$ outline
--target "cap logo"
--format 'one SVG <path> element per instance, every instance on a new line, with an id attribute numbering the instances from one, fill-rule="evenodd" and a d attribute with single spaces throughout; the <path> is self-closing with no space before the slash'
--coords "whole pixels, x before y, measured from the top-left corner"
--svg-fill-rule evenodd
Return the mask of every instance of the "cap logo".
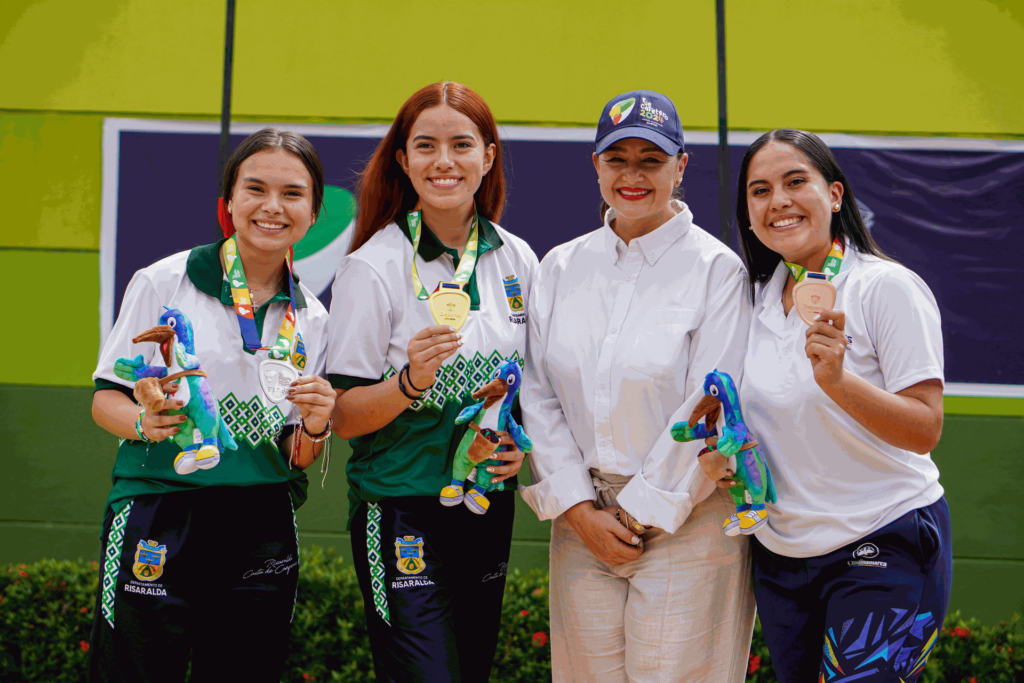
<path id="1" fill-rule="evenodd" d="M 609 115 L 614 125 L 618 124 L 630 114 L 636 103 L 636 98 L 630 98 L 625 100 L 615 103 L 609 112 Z"/>
<path id="2" fill-rule="evenodd" d="M 653 106 L 649 100 L 646 97 L 642 98 L 640 116 L 645 119 L 650 123 L 659 124 L 663 124 L 667 121 L 668 117 L 667 113 Z"/>

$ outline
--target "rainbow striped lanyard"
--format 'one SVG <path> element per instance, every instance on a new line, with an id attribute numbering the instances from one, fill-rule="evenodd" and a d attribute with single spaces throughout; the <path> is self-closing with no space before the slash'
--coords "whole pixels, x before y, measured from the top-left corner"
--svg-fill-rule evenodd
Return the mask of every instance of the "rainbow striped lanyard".
<path id="1" fill-rule="evenodd" d="M 236 315 L 245 347 L 251 352 L 267 350 L 271 358 L 279 360 L 290 358 L 293 365 L 301 371 L 307 362 L 301 335 L 296 329 L 296 307 L 292 272 L 293 266 L 291 248 L 285 258 L 290 298 L 290 302 L 276 340 L 274 347 L 263 347 L 256 327 L 252 299 L 247 283 L 242 262 L 238 255 L 236 235 L 233 235 L 222 244 L 221 251 L 227 273 Z"/>
<path id="2" fill-rule="evenodd" d="M 844 256 L 845 250 L 843 240 L 837 236 L 823 266 L 822 273 L 829 282 L 840 272 Z M 806 277 L 809 271 L 802 266 L 788 262 L 784 262 L 798 285 Z"/>
<path id="3" fill-rule="evenodd" d="M 473 273 L 478 253 L 478 221 L 475 212 L 471 229 L 463 254 L 458 263 L 452 284 L 456 284 L 462 289 L 469 281 Z M 421 239 L 422 231 L 421 210 L 415 210 L 408 213 L 408 220 L 410 231 L 413 236 L 413 254 L 411 270 L 413 285 L 419 300 L 425 300 L 429 298 L 430 294 L 423 285 L 419 276 L 416 261 L 416 257 Z"/>

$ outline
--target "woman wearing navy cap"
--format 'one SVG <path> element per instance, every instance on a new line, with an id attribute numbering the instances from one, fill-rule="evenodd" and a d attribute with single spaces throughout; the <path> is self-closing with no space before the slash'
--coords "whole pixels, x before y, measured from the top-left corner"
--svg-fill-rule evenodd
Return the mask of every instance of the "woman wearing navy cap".
<path id="1" fill-rule="evenodd" d="M 540 519 L 554 519 L 551 543 L 551 640 L 553 681 L 743 681 L 754 615 L 748 542 L 722 534 L 721 521 L 735 511 L 731 498 L 702 469 L 706 465 L 717 480 L 726 473 L 698 461 L 699 445 L 674 442 L 670 426 L 687 418 L 703 393 L 704 376 L 715 368 L 739 380 L 750 315 L 746 273 L 738 256 L 696 225 L 686 204 L 674 198 L 687 164 L 681 124 L 673 102 L 659 93 L 639 90 L 611 99 L 600 116 L 593 159 L 603 199 L 603 226 L 547 253 L 530 296 L 528 355 L 522 401 L 525 426 L 535 445 L 530 458 L 534 485 L 520 490 Z"/>

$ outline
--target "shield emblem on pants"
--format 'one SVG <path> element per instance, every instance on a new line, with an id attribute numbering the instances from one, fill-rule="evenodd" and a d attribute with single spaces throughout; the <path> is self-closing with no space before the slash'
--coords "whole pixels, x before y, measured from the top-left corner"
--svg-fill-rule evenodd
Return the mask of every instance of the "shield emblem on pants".
<path id="1" fill-rule="evenodd" d="M 160 545 L 157 541 L 147 540 L 138 543 L 133 570 L 135 577 L 141 581 L 154 582 L 162 576 L 164 564 L 166 560 L 166 545 Z"/>
<path id="2" fill-rule="evenodd" d="M 412 536 L 405 536 L 400 538 L 396 538 L 395 544 L 397 560 L 397 568 L 404 574 L 411 575 L 420 573 L 425 567 L 425 563 L 423 559 L 423 539 Z"/>

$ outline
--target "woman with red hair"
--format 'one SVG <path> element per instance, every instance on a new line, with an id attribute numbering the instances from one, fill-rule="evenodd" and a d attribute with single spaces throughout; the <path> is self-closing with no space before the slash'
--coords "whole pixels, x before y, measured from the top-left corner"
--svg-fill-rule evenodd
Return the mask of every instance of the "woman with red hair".
<path id="1" fill-rule="evenodd" d="M 496 422 L 502 406 L 518 390 L 518 371 L 504 372 L 525 356 L 527 299 L 538 259 L 526 243 L 495 224 L 504 209 L 505 191 L 500 142 L 494 118 L 482 97 L 464 85 L 446 82 L 427 85 L 408 99 L 360 177 L 357 227 L 351 253 L 342 260 L 333 288 L 327 372 L 337 394 L 334 432 L 350 441 L 354 452 L 348 463 L 349 516 L 354 562 L 364 597 L 376 674 L 381 681 L 487 681 L 494 656 L 512 531 L 516 477 L 524 455 Z M 471 395 L 488 396 L 487 409 L 478 411 L 472 425 L 501 444 L 485 468 L 467 475 L 452 464 L 468 426 L 454 424 L 463 409 L 477 403 Z"/>

